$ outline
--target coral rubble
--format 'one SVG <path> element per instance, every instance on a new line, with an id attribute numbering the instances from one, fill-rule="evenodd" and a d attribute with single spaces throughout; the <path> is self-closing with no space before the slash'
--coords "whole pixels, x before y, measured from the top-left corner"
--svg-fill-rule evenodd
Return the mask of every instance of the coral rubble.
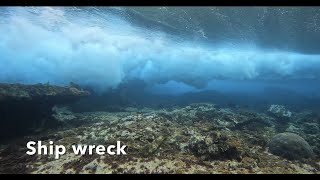
<path id="1" fill-rule="evenodd" d="M 11 143 L 0 149 L 0 173 L 8 173 L 12 172 L 23 173 L 146 173 L 320 173 L 319 152 L 315 151 L 313 158 L 306 160 L 282 156 L 285 150 L 290 150 L 297 155 L 305 157 L 303 153 L 309 153 L 317 142 L 311 142 L 309 137 L 305 139 L 312 146 L 305 149 L 300 149 L 302 153 L 296 152 L 298 147 L 289 147 L 290 149 L 271 149 L 286 141 L 278 141 L 279 132 L 276 127 L 278 122 L 267 114 L 223 109 L 214 104 L 191 104 L 185 107 L 170 110 L 162 109 L 158 110 L 148 109 L 125 108 L 118 112 L 94 112 L 74 113 L 66 108 L 61 107 L 55 109 L 56 113 L 55 118 L 68 124 L 75 116 L 77 121 L 86 121 L 91 122 L 58 130 L 53 130 L 24 138 L 18 143 Z M 112 144 L 119 140 L 127 146 L 127 155 L 118 156 L 102 155 L 86 155 L 78 156 L 72 153 L 70 146 L 74 144 L 101 145 Z M 37 155 L 33 156 L 26 156 L 18 153 L 25 150 L 25 143 L 30 139 L 40 139 L 45 144 L 49 144 L 49 141 L 55 141 L 55 144 L 60 144 L 67 147 L 67 153 L 62 155 L 60 159 L 54 159 L 54 157 Z M 303 115 L 297 113 L 290 121 L 294 126 L 299 127 L 300 119 Z M 315 129 L 307 133 L 316 133 Z M 272 153 L 267 152 L 268 146 Z M 294 141 L 301 139 L 293 137 Z M 19 149 L 19 151 L 10 151 L 13 149 Z M 278 157 L 275 152 L 280 152 Z M 303 136 L 308 135 L 302 132 Z"/>

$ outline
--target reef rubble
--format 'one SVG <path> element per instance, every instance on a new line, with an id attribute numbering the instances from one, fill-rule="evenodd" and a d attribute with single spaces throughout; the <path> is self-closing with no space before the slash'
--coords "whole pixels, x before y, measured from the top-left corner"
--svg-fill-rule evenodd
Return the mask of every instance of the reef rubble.
<path id="1" fill-rule="evenodd" d="M 308 137 L 310 132 L 301 135 L 310 145 L 314 150 L 315 157 L 293 160 L 272 154 L 268 149 L 268 143 L 276 135 L 280 133 L 276 119 L 264 113 L 231 110 L 211 104 L 199 103 L 173 109 L 155 109 L 145 108 L 141 109 L 127 108 L 118 112 L 91 112 L 73 113 L 72 117 L 81 122 L 89 122 L 77 126 L 44 132 L 37 135 L 25 137 L 15 143 L 11 143 L 0 148 L 0 173 L 94 173 L 98 174 L 111 173 L 199 173 L 203 174 L 210 173 L 273 173 L 320 173 L 320 166 L 319 153 L 316 149 L 320 141 L 314 142 Z M 128 146 L 127 155 L 116 156 L 104 155 L 76 155 L 71 152 L 71 145 L 76 144 L 99 145 L 114 144 L 117 140 Z M 67 148 L 67 153 L 56 159 L 52 156 L 43 156 L 39 155 L 25 156 L 22 152 L 26 151 L 25 143 L 30 140 L 39 140 L 48 145 L 50 140 Z M 300 112 L 291 117 L 290 123 L 298 127 L 306 126 L 299 119 L 303 116 Z M 70 117 L 70 110 L 64 117 L 63 113 L 56 117 L 63 119 Z M 304 113 L 314 120 L 316 116 Z"/>
<path id="2" fill-rule="evenodd" d="M 0 138 L 1 140 L 10 138 L 19 135 L 23 135 L 41 129 L 41 128 L 52 127 L 56 122 L 52 115 L 53 114 L 52 109 L 55 105 L 71 103 L 76 101 L 91 94 L 87 91 L 82 90 L 77 87 L 73 83 L 66 87 L 46 84 L 34 84 L 32 85 L 18 84 L 0 83 Z"/>

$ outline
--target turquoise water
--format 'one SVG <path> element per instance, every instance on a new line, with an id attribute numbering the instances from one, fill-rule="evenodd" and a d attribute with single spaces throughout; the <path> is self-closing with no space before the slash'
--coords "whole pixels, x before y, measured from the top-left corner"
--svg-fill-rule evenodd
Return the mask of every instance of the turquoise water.
<path id="1" fill-rule="evenodd" d="M 97 93 L 104 93 L 110 88 L 117 88 L 121 83 L 134 79 L 144 80 L 152 90 L 159 89 L 168 93 L 197 91 L 206 89 L 231 90 L 225 83 L 241 87 L 245 86 L 252 91 L 263 83 L 268 85 L 279 84 L 283 85 L 290 81 L 288 88 L 294 90 L 298 89 L 307 95 L 312 94 L 319 97 L 319 89 L 316 85 L 320 76 L 319 45 L 319 9 L 315 7 L 199 7 L 65 7 L 1 7 L 0 33 L 5 35 L 0 37 L 1 70 L 0 82 L 43 83 L 49 82 L 53 84 L 66 85 L 71 81 L 90 88 Z M 306 80 L 311 82 L 305 86 Z"/>

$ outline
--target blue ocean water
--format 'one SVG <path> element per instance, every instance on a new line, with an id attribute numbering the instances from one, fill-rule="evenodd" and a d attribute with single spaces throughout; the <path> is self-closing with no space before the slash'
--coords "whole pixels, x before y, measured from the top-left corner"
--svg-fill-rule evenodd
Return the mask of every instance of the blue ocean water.
<path id="1" fill-rule="evenodd" d="M 0 81 L 15 83 L 46 83 L 64 85 L 74 82 L 99 94 L 103 94 L 130 80 L 137 79 L 144 81 L 146 85 L 142 92 L 146 92 L 158 94 L 179 94 L 209 90 L 215 90 L 225 93 L 246 93 L 257 97 L 266 96 L 283 90 L 297 93 L 287 98 L 292 99 L 297 94 L 312 99 L 319 99 L 320 55 L 319 43 L 320 37 L 320 10 L 316 7 L 164 7 L 1 7 L 0 30 L 1 35 L 0 40 Z M 265 92 L 270 87 L 277 90 Z"/>

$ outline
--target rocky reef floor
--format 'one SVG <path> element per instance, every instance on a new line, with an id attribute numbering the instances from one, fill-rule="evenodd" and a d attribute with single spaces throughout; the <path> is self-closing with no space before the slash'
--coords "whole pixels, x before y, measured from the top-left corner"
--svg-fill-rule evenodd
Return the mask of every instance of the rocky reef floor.
<path id="1" fill-rule="evenodd" d="M 73 113 L 66 108 L 56 109 L 55 117 L 65 122 L 65 126 L 54 130 L 49 130 L 40 134 L 15 139 L 8 144 L 0 145 L 0 173 L 94 173 L 98 174 L 111 173 L 198 173 L 202 174 L 211 173 L 242 173 L 265 174 L 284 173 L 288 174 L 295 173 L 313 173 L 320 174 L 320 146 L 319 115 L 313 112 L 304 112 L 294 113 L 288 118 L 282 119 L 278 116 L 265 113 L 259 113 L 241 110 L 221 108 L 215 104 L 191 104 L 185 107 L 158 110 L 145 108 L 144 109 L 126 108 L 119 112 L 95 112 Z M 308 159 L 290 160 L 271 154 L 268 149 L 268 143 L 277 133 L 292 132 L 298 134 L 308 142 L 313 149 L 315 156 Z M 101 145 L 114 144 L 119 141 L 127 146 L 127 155 L 114 156 L 110 155 L 75 155 L 71 150 L 71 144 Z M 49 141 L 67 147 L 67 152 L 56 160 L 53 155 L 36 155 L 30 156 L 26 154 L 27 149 L 26 144 L 30 140 L 35 141 L 41 140 L 43 144 L 49 145 Z"/>

